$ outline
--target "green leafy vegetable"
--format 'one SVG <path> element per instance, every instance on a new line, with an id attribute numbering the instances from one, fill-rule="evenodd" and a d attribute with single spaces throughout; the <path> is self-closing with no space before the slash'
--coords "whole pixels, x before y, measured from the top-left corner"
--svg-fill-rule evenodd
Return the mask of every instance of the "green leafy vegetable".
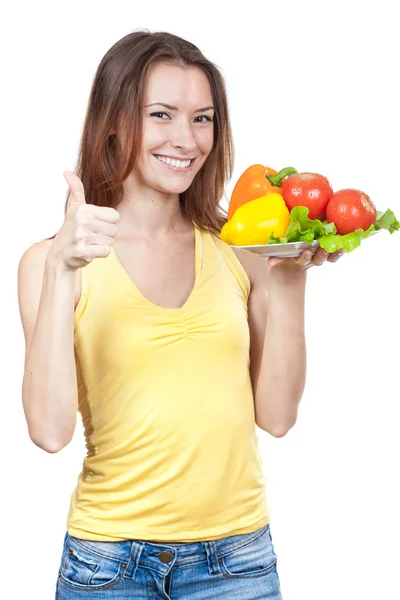
<path id="1" fill-rule="evenodd" d="M 385 213 L 377 212 L 377 220 L 375 224 L 375 229 L 388 229 L 391 234 L 395 231 L 400 230 L 400 222 L 396 218 L 392 210 L 387 209 Z"/>
<path id="2" fill-rule="evenodd" d="M 309 209 L 301 206 L 296 206 L 291 210 L 290 215 L 291 220 L 284 237 L 277 237 L 272 234 L 267 244 L 284 244 L 292 242 L 305 242 L 311 244 L 317 239 L 320 246 L 331 253 L 343 248 L 348 253 L 361 245 L 361 239 L 366 239 L 374 231 L 381 229 L 387 229 L 391 234 L 395 231 L 400 230 L 400 223 L 396 218 L 393 212 L 389 209 L 384 213 L 378 211 L 376 223 L 372 225 L 366 230 L 360 228 L 346 235 L 339 235 L 334 224 L 327 221 L 313 220 L 308 218 Z"/>

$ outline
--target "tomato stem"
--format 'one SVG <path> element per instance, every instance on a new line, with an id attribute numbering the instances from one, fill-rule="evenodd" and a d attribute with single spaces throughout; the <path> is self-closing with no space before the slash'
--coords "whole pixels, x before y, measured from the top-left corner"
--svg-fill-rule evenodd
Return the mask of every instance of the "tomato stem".
<path id="1" fill-rule="evenodd" d="M 273 186 L 280 187 L 281 187 L 281 183 L 284 178 L 292 174 L 297 173 L 296 169 L 292 167 L 287 167 L 282 169 L 275 175 L 274 176 L 266 174 L 265 176 Z"/>

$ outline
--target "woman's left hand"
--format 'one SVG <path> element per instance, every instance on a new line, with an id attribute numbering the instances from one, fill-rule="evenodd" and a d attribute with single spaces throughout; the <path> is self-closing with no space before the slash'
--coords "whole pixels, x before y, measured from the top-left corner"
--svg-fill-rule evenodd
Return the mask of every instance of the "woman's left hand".
<path id="1" fill-rule="evenodd" d="M 327 253 L 323 248 L 319 247 L 317 251 L 313 254 L 313 250 L 306 250 L 298 258 L 288 258 L 270 257 L 268 260 L 268 265 L 276 270 L 287 273 L 295 274 L 303 272 L 314 266 L 321 266 L 327 261 L 332 263 L 337 262 L 344 253 L 343 248 L 333 253 Z"/>

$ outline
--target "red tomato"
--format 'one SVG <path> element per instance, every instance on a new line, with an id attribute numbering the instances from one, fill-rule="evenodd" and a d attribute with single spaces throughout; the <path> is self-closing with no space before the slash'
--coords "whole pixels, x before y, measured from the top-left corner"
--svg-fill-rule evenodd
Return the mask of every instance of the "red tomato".
<path id="1" fill-rule="evenodd" d="M 309 208 L 309 219 L 324 219 L 326 207 L 330 199 L 333 194 L 333 190 L 327 178 L 319 174 L 306 172 L 308 173 L 296 173 L 289 176 L 282 181 L 281 193 L 289 210 L 297 206 L 303 206 Z"/>
<path id="2" fill-rule="evenodd" d="M 358 228 L 365 230 L 376 222 L 377 212 L 375 206 L 367 194 L 361 191 L 353 189 L 343 189 L 334 193 L 327 206 L 326 211 L 326 217 L 328 221 L 334 223 L 340 236 L 354 231 Z"/>

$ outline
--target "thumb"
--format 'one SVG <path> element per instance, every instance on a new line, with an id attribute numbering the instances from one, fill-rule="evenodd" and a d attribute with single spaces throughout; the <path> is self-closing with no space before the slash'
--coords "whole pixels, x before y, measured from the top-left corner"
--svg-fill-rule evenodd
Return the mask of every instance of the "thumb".
<path id="1" fill-rule="evenodd" d="M 84 189 L 82 181 L 71 171 L 64 171 L 63 175 L 67 182 L 69 186 L 70 190 L 70 194 L 69 199 L 68 208 L 73 205 L 81 205 L 86 204 Z"/>

